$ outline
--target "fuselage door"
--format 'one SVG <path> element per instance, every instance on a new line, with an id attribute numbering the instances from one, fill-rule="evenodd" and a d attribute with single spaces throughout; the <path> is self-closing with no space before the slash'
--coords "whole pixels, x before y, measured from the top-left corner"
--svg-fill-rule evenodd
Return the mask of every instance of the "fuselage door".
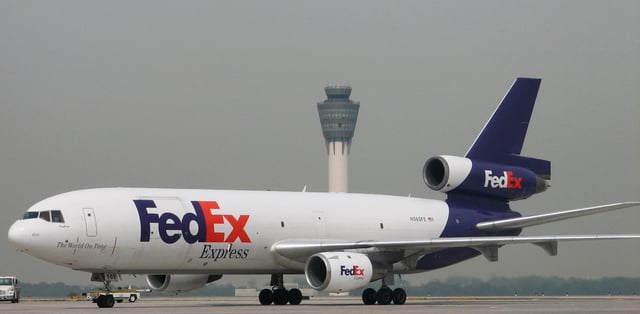
<path id="1" fill-rule="evenodd" d="M 97 227 L 95 215 L 94 210 L 93 208 L 83 208 L 83 216 L 86 228 L 86 233 L 88 237 L 96 237 L 97 235 Z"/>

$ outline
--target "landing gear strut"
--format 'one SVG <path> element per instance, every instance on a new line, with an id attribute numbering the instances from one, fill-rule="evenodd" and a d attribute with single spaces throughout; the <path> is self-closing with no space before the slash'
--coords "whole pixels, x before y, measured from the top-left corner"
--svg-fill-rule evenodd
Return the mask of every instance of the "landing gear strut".
<path id="1" fill-rule="evenodd" d="M 263 305 L 269 305 L 272 303 L 278 305 L 284 305 L 288 303 L 293 305 L 297 305 L 301 303 L 302 299 L 302 294 L 300 290 L 296 288 L 288 290 L 284 288 L 283 281 L 283 274 L 272 274 L 271 283 L 272 289 L 264 289 L 260 291 L 259 296 L 259 302 Z"/>
<path id="2" fill-rule="evenodd" d="M 99 308 L 111 308 L 115 305 L 115 300 L 111 292 L 111 284 L 112 280 L 119 281 L 119 274 L 99 273 L 92 273 L 91 281 L 99 281 L 103 282 L 104 286 L 105 294 L 100 294 L 95 300 L 95 302 Z"/>

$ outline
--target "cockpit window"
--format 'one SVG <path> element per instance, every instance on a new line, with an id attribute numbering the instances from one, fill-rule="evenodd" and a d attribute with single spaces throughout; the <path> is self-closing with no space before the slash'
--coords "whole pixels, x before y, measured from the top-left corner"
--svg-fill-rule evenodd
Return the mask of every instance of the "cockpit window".
<path id="1" fill-rule="evenodd" d="M 39 218 L 44 220 L 48 222 L 60 223 L 64 223 L 64 219 L 61 211 L 59 210 L 54 210 L 50 211 L 41 211 L 37 212 L 31 211 L 26 212 L 23 216 L 23 219 L 28 219 Z"/>
<path id="2" fill-rule="evenodd" d="M 51 221 L 55 223 L 64 223 L 64 219 L 60 210 L 52 210 L 51 213 Z"/>
<path id="3" fill-rule="evenodd" d="M 48 211 L 41 211 L 39 217 L 39 218 L 44 220 L 47 221 L 51 221 L 50 218 L 50 212 Z"/>
<path id="4" fill-rule="evenodd" d="M 39 212 L 28 211 L 23 215 L 23 219 L 29 219 L 38 218 Z"/>

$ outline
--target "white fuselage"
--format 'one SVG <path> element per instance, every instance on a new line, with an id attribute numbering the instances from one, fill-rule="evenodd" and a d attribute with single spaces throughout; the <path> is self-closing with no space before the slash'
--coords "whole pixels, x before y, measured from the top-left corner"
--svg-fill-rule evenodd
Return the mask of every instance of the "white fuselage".
<path id="1" fill-rule="evenodd" d="M 288 260 L 272 251 L 273 244 L 283 240 L 315 240 L 319 239 L 392 241 L 397 240 L 422 240 L 440 237 L 450 213 L 447 204 L 442 201 L 393 196 L 334 193 L 205 190 L 112 188 L 69 192 L 43 200 L 30 208 L 28 212 L 60 210 L 65 218 L 63 223 L 46 221 L 42 219 L 25 219 L 16 221 L 9 231 L 9 237 L 19 249 L 38 258 L 69 268 L 94 272 L 149 273 L 205 273 L 209 274 L 302 273 L 304 264 Z M 201 205 L 203 215 L 196 212 L 195 205 Z M 140 204 L 155 205 L 146 207 Z"/>

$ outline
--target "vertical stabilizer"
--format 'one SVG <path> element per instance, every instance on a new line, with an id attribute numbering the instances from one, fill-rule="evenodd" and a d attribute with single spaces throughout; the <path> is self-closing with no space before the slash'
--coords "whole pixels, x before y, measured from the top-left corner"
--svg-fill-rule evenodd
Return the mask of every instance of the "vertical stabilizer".
<path id="1" fill-rule="evenodd" d="M 522 167 L 529 169 L 543 178 L 550 179 L 550 161 L 520 156 L 527 130 L 541 81 L 539 78 L 517 78 L 487 123 L 465 155 L 468 159 L 478 160 Z"/>

